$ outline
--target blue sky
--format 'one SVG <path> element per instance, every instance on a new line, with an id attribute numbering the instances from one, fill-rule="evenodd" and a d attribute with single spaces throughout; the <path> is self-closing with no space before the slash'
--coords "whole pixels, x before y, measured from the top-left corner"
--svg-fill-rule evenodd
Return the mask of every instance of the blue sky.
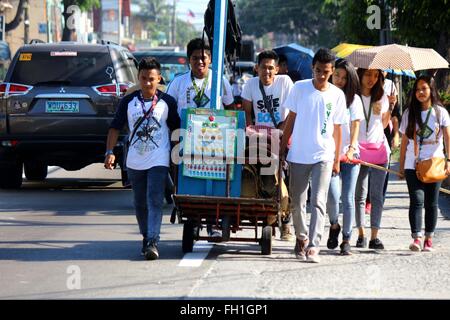
<path id="1" fill-rule="evenodd" d="M 188 20 L 188 11 L 190 10 L 194 13 L 195 17 L 191 21 L 197 29 L 202 29 L 203 25 L 203 16 L 207 6 L 209 0 L 177 0 L 177 14 L 180 19 L 184 20 Z M 170 3 L 174 0 L 167 0 L 168 3 Z"/>

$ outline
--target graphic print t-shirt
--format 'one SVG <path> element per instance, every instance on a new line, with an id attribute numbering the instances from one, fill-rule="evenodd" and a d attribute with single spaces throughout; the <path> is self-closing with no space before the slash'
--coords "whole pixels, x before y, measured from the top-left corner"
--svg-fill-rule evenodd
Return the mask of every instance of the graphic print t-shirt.
<path id="1" fill-rule="evenodd" d="M 272 106 L 275 119 L 277 123 L 284 121 L 290 111 L 284 108 L 283 104 L 290 92 L 293 86 L 292 80 L 286 75 L 276 75 L 273 84 L 264 87 L 265 93 L 269 102 Z M 252 101 L 253 110 L 255 115 L 255 125 L 263 125 L 271 127 L 274 127 L 273 121 L 269 112 L 265 107 L 262 94 L 259 85 L 259 77 L 255 77 L 248 80 L 244 86 L 241 96 L 244 100 Z"/>

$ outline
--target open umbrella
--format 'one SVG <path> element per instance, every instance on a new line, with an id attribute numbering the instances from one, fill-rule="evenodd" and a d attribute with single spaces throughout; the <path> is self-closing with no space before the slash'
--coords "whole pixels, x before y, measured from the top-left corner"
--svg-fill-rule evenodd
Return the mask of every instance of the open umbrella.
<path id="1" fill-rule="evenodd" d="M 331 49 L 331 51 L 335 53 L 338 58 L 344 58 L 351 54 L 354 51 L 358 49 L 369 48 L 373 46 L 367 45 L 363 45 L 346 43 L 342 43 Z"/>
<path id="2" fill-rule="evenodd" d="M 448 68 L 450 64 L 433 49 L 411 47 L 394 44 L 389 45 L 377 46 L 371 48 L 359 49 L 356 50 L 346 58 L 349 61 L 356 67 L 367 69 L 387 69 L 418 70 Z"/>
<path id="3" fill-rule="evenodd" d="M 274 51 L 278 54 L 284 54 L 287 58 L 288 68 L 290 72 L 298 72 L 300 80 L 304 79 L 308 79 L 312 78 L 312 61 L 314 56 L 314 52 L 310 49 L 306 48 L 294 43 L 282 46 L 276 47 L 275 46 Z"/>
<path id="4" fill-rule="evenodd" d="M 335 53 L 337 58 L 345 58 L 358 49 L 370 48 L 374 47 L 369 45 L 363 45 L 346 43 L 342 43 L 331 49 L 331 51 Z M 385 71 L 392 74 L 400 76 L 406 76 L 414 78 L 417 78 L 412 70 L 388 69 L 387 69 L 383 71 Z"/>

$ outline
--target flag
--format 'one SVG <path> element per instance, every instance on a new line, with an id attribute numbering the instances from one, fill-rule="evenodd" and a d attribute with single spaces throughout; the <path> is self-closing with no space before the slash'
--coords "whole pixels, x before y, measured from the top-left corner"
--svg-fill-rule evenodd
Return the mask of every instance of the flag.
<path id="1" fill-rule="evenodd" d="M 195 15 L 193 11 L 189 9 L 188 10 L 188 14 L 187 12 L 188 17 L 193 18 L 195 18 Z"/>

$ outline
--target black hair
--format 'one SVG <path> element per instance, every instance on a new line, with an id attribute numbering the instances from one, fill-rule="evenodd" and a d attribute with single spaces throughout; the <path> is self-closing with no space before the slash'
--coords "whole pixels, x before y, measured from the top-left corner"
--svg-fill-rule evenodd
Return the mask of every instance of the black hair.
<path id="1" fill-rule="evenodd" d="M 139 62 L 138 69 L 139 73 L 142 70 L 150 70 L 154 69 L 158 70 L 158 72 L 159 74 L 161 70 L 161 66 L 159 62 L 153 57 L 145 57 Z"/>
<path id="2" fill-rule="evenodd" d="M 371 101 L 374 102 L 378 101 L 383 97 L 384 93 L 383 85 L 384 81 L 384 77 L 381 70 L 377 69 L 374 69 L 378 71 L 378 79 L 376 84 L 372 87 L 371 92 Z M 357 72 L 357 76 L 358 74 L 360 80 L 361 90 L 362 92 L 362 81 L 364 74 L 368 69 L 358 68 Z"/>
<path id="3" fill-rule="evenodd" d="M 260 52 L 257 59 L 257 63 L 259 66 L 263 59 L 274 59 L 277 66 L 279 62 L 279 57 L 277 53 L 275 51 L 271 50 L 267 50 Z"/>
<path id="4" fill-rule="evenodd" d="M 335 63 L 335 69 L 343 69 L 346 71 L 347 77 L 346 83 L 343 89 L 346 99 L 347 109 L 353 103 L 355 94 L 360 95 L 360 84 L 358 75 L 353 65 L 348 61 L 344 59 L 338 59 Z"/>
<path id="5" fill-rule="evenodd" d="M 408 124 L 406 130 L 406 134 L 409 139 L 413 139 L 415 129 L 417 123 L 421 128 L 423 124 L 421 113 L 421 103 L 417 99 L 416 94 L 417 86 L 419 81 L 424 81 L 429 85 L 430 89 L 430 94 L 432 106 L 435 105 L 442 105 L 439 95 L 437 91 L 434 78 L 428 75 L 422 75 L 417 78 L 409 95 L 407 106 L 409 111 L 408 120 Z"/>
<path id="6" fill-rule="evenodd" d="M 336 57 L 335 56 L 330 49 L 326 48 L 320 48 L 315 54 L 313 58 L 312 64 L 313 66 L 318 62 L 325 64 L 330 63 L 334 66 Z"/>
<path id="7" fill-rule="evenodd" d="M 279 57 L 278 63 L 281 64 L 283 62 L 287 62 L 287 56 L 284 54 L 278 54 L 278 59 Z"/>
<path id="8" fill-rule="evenodd" d="M 208 51 L 208 54 L 211 54 L 211 49 L 209 45 L 201 38 L 194 38 L 188 43 L 187 48 L 187 56 L 189 60 L 191 56 L 195 50 L 201 50 Z"/>

